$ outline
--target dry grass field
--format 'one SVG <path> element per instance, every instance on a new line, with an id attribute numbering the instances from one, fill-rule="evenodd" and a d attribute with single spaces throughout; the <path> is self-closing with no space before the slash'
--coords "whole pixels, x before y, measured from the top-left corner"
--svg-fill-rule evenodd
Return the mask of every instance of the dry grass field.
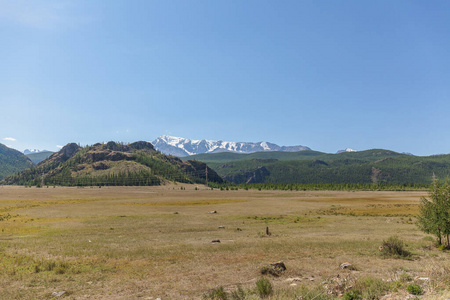
<path id="1" fill-rule="evenodd" d="M 310 299 L 343 295 L 347 288 L 369 278 L 390 284 L 382 299 L 404 299 L 417 297 L 408 294 L 406 286 L 416 283 L 422 287 L 424 294 L 418 297 L 422 299 L 450 299 L 450 253 L 435 249 L 433 239 L 419 231 L 414 224 L 420 197 L 427 194 L 423 192 L 342 192 L 320 191 L 313 192 L 257 191 L 230 191 L 210 190 L 202 186 L 177 184 L 158 187 L 46 188 L 33 188 L 0 186 L 0 298 L 5 299 L 201 299 L 220 286 L 230 293 L 241 286 L 248 299 L 260 299 L 254 291 L 256 281 L 261 278 L 261 268 L 271 262 L 283 261 L 288 269 L 277 277 L 266 275 L 275 289 L 270 299 Z M 377 249 L 383 241 L 395 235 L 402 239 L 413 256 L 407 259 L 383 257 Z M 342 262 L 350 262 L 353 266 L 352 270 L 339 268 Z M 51 294 L 60 291 L 67 292 L 60 297 Z M 271 235 L 265 235 L 268 226 Z M 211 243 L 218 238 L 221 243 Z"/>

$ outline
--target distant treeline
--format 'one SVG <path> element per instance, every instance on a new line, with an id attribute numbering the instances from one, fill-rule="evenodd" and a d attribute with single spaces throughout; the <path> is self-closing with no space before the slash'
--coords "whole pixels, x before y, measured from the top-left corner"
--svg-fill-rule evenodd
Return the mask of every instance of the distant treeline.
<path id="1" fill-rule="evenodd" d="M 377 184 L 355 183 L 325 183 L 303 184 L 265 183 L 255 183 L 234 185 L 230 183 L 226 184 L 209 183 L 210 187 L 214 188 L 230 190 L 242 189 L 271 190 L 298 191 L 330 190 L 333 191 L 405 191 L 424 190 L 428 190 L 430 186 L 429 184 L 414 183 L 410 184 Z"/>

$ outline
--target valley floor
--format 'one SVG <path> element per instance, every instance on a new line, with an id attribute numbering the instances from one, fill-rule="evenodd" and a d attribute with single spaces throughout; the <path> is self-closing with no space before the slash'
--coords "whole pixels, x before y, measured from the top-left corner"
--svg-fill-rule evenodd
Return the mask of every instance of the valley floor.
<path id="1" fill-rule="evenodd" d="M 262 277 L 261 268 L 271 262 L 283 261 L 287 268 L 279 277 L 267 276 L 275 289 L 270 299 L 293 299 L 306 291 L 322 291 L 322 296 L 338 296 L 346 293 L 353 284 L 365 278 L 379 279 L 389 284 L 389 288 L 383 293 L 383 299 L 399 299 L 414 298 L 406 292 L 409 285 L 418 284 L 423 290 L 422 299 L 450 299 L 450 270 L 449 253 L 435 249 L 433 238 L 422 233 L 414 224 L 420 197 L 427 196 L 427 192 L 342 192 L 318 191 L 314 192 L 262 191 L 228 191 L 212 190 L 200 185 L 170 185 L 156 187 L 134 187 L 70 188 L 56 187 L 30 188 L 0 185 L 0 299 L 48 299 L 56 296 L 51 293 L 65 291 L 62 299 L 200 299 L 221 285 L 227 293 L 234 291 L 240 286 L 245 290 L 249 299 L 256 299 L 255 282 Z M 382 257 L 378 249 L 382 242 L 392 236 L 397 236 L 404 241 L 412 256 L 408 259 Z M 352 264 L 352 270 L 339 268 L 344 261 Z"/>

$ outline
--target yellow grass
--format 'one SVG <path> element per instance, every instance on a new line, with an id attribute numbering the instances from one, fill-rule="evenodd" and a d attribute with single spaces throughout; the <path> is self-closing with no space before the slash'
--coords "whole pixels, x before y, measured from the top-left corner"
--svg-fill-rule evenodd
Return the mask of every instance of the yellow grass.
<path id="1" fill-rule="evenodd" d="M 0 187 L 0 216 L 7 216 L 0 223 L 0 299 L 50 299 L 52 292 L 65 290 L 68 299 L 199 299 L 213 288 L 224 286 L 227 291 L 235 290 L 238 284 L 249 290 L 260 277 L 260 268 L 270 262 L 283 260 L 288 270 L 279 278 L 270 278 L 277 291 L 285 291 L 272 299 L 283 299 L 302 284 L 309 286 L 328 286 L 337 275 L 358 278 L 370 276 L 395 281 L 403 272 L 412 277 L 428 277 L 429 281 L 423 284 L 426 292 L 424 298 L 437 299 L 449 291 L 444 285 L 448 283 L 448 253 L 436 250 L 432 243 L 414 224 L 419 198 L 427 194 L 422 192 L 332 192 L 228 191 L 210 190 L 202 186 L 177 184 L 158 187 L 49 188 Z M 383 258 L 378 254 L 378 246 L 391 235 L 397 235 L 405 241 L 408 249 L 414 253 L 414 260 Z M 396 291 L 390 291 L 393 298 L 404 299 L 407 282 L 401 282 Z M 356 271 L 341 270 L 338 265 L 347 261 L 355 265 Z M 289 285 L 286 281 L 289 277 L 298 277 L 301 281 L 297 287 Z M 222 243 L 210 243 L 217 238 Z M 271 236 L 265 235 L 268 226 Z"/>

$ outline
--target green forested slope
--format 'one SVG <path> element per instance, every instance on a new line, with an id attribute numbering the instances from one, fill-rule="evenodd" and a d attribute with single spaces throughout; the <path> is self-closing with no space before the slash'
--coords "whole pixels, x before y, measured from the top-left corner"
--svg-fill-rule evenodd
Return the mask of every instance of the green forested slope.
<path id="1" fill-rule="evenodd" d="M 444 179 L 450 175 L 450 155 L 445 155 L 421 157 L 397 153 L 392 151 L 381 149 L 374 149 L 365 151 L 335 154 L 329 154 L 311 151 L 304 151 L 292 153 L 278 152 L 263 152 L 244 155 L 240 154 L 233 154 L 228 156 L 229 160 L 224 156 L 213 154 L 203 155 L 202 159 L 223 178 L 234 183 L 300 183 L 304 184 L 313 183 L 361 183 L 392 184 L 412 184 L 421 183 L 426 184 L 430 183 L 434 174 L 437 178 Z"/>
<path id="2" fill-rule="evenodd" d="M 9 148 L 2 144 L 0 144 L 0 180 L 7 176 L 23 170 L 32 166 L 33 164 L 24 154 L 16 150 Z"/>

